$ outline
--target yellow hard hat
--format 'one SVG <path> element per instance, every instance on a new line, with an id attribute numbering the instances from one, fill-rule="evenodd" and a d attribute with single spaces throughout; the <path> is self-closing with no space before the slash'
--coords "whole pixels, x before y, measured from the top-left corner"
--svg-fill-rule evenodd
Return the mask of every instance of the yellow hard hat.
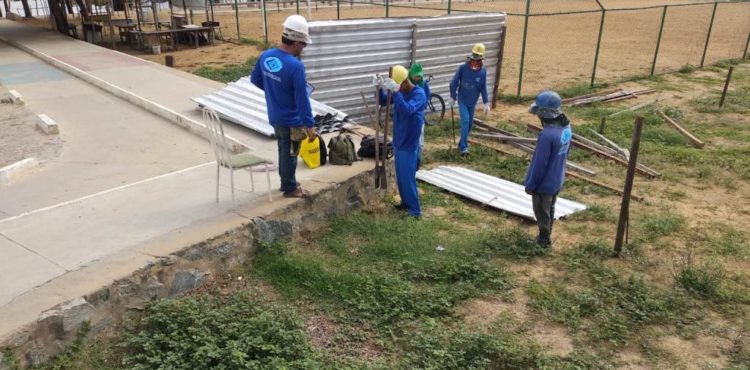
<path id="1" fill-rule="evenodd" d="M 470 58 L 476 60 L 480 60 L 484 58 L 485 50 L 485 46 L 480 43 L 476 43 L 472 48 L 472 54 Z"/>
<path id="2" fill-rule="evenodd" d="M 391 76 L 390 76 L 397 84 L 402 85 L 403 81 L 407 79 L 408 75 L 408 70 L 404 67 L 400 65 L 396 65 L 391 68 Z"/>

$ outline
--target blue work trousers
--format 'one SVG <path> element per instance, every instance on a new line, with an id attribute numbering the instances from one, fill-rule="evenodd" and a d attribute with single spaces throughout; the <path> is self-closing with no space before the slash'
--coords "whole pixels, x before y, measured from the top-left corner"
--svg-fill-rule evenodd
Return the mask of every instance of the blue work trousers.
<path id="1" fill-rule="evenodd" d="M 461 102 L 458 102 L 459 112 L 461 122 L 460 139 L 458 146 L 459 151 L 462 153 L 468 152 L 468 139 L 473 123 L 475 109 L 475 105 L 469 106 Z"/>
<path id="2" fill-rule="evenodd" d="M 419 152 L 419 148 L 409 151 L 394 150 L 394 157 L 397 186 L 401 200 L 401 204 L 407 208 L 409 214 L 414 217 L 421 217 L 421 212 L 417 187 L 416 178 L 417 164 Z"/>
<path id="3" fill-rule="evenodd" d="M 299 152 L 300 142 L 292 142 L 290 135 L 290 127 L 274 126 L 275 135 L 277 140 L 278 152 L 278 170 L 281 182 L 281 191 L 286 195 L 292 194 L 296 190 L 299 185 L 296 180 L 297 157 Z"/>

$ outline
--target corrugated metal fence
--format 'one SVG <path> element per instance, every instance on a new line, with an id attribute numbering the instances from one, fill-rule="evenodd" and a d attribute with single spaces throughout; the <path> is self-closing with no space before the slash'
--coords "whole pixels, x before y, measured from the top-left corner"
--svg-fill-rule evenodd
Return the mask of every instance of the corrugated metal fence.
<path id="1" fill-rule="evenodd" d="M 485 61 L 489 94 L 493 92 L 500 48 L 501 33 L 505 22 L 505 13 L 494 13 L 414 18 L 365 19 L 310 22 L 310 31 L 313 43 L 304 50 L 302 58 L 306 68 L 308 81 L 316 87 L 312 98 L 345 112 L 360 122 L 366 121 L 366 113 L 359 92 L 364 91 L 370 107 L 374 106 L 374 91 L 371 86 L 372 74 L 387 74 L 390 66 L 400 64 L 408 67 L 413 60 L 422 64 L 426 75 L 432 74 L 434 78 L 430 85 L 433 92 L 443 95 L 447 105 L 449 98 L 448 91 L 451 78 L 459 65 L 465 61 L 474 43 L 483 43 L 486 47 Z"/>

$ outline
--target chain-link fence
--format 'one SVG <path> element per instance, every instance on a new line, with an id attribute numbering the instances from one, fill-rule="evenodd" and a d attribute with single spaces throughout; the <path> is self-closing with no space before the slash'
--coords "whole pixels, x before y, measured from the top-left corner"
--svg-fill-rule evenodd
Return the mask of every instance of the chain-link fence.
<path id="1" fill-rule="evenodd" d="M 545 88 L 559 89 L 575 85 L 617 81 L 625 78 L 676 71 L 687 65 L 698 67 L 711 64 L 721 60 L 745 58 L 750 40 L 750 0 L 706 2 L 702 0 L 558 0 L 291 0 L 260 1 L 208 0 L 209 9 L 192 8 L 190 21 L 197 24 L 211 18 L 220 23 L 220 31 L 224 39 L 279 43 L 282 22 L 290 14 L 300 14 L 312 20 L 444 15 L 448 14 L 505 12 L 508 16 L 500 92 L 507 95 L 531 95 Z M 175 12 L 181 12 L 180 1 L 172 1 Z M 30 0 L 32 4 L 45 0 Z M 429 65 L 424 67 L 429 74 Z"/>
<path id="2" fill-rule="evenodd" d="M 365 1 L 361 0 L 301 1 L 294 0 L 284 2 L 255 2 L 239 4 L 240 36 L 275 42 L 280 36 L 280 25 L 286 16 L 298 13 L 314 20 L 437 15 L 464 13 L 506 12 L 508 29 L 502 69 L 501 92 L 508 95 L 530 95 L 546 88 L 563 88 L 581 84 L 593 85 L 602 82 L 675 71 L 687 65 L 698 67 L 726 59 L 745 58 L 750 37 L 750 0 L 711 2 L 684 0 L 661 0 L 658 5 L 646 0 L 503 0 L 469 1 L 443 0 Z M 234 3 L 227 3 L 219 13 L 225 34 L 230 37 L 237 37 Z M 263 5 L 266 10 L 267 30 L 262 25 Z"/>

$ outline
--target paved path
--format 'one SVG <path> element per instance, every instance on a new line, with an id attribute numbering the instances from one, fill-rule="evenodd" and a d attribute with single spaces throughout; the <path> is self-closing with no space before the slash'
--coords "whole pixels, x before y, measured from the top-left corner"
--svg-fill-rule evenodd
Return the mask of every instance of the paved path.
<path id="1" fill-rule="evenodd" d="M 55 305 L 91 292 L 135 270 L 153 258 L 152 246 L 157 240 L 162 256 L 245 223 L 252 215 L 272 210 L 289 203 L 277 191 L 271 204 L 265 196 L 267 187 L 264 174 L 256 174 L 256 192 L 251 194 L 249 174 L 243 171 L 235 172 L 236 203 L 230 201 L 227 173 L 222 181 L 221 202 L 214 203 L 215 167 L 208 143 L 199 137 L 156 115 L 107 93 L 4 42 L 0 42 L 0 83 L 21 93 L 31 111 L 47 114 L 58 122 L 63 143 L 62 153 L 16 184 L 0 189 L 0 318 L 0 339 L 25 324 L 34 321 L 41 312 Z M 200 120 L 200 115 L 190 98 L 218 89 L 221 84 L 50 32 L 0 19 L 0 37 L 74 67 L 80 71 L 185 116 Z M 298 179 L 314 190 L 323 188 L 329 181 L 339 181 L 372 167 L 364 161 L 350 167 L 327 166 L 313 171 L 300 167 Z M 225 123 L 230 134 L 265 158 L 275 161 L 276 153 L 275 141 L 240 127 Z M 274 171 L 270 188 L 279 189 L 278 175 Z"/>

